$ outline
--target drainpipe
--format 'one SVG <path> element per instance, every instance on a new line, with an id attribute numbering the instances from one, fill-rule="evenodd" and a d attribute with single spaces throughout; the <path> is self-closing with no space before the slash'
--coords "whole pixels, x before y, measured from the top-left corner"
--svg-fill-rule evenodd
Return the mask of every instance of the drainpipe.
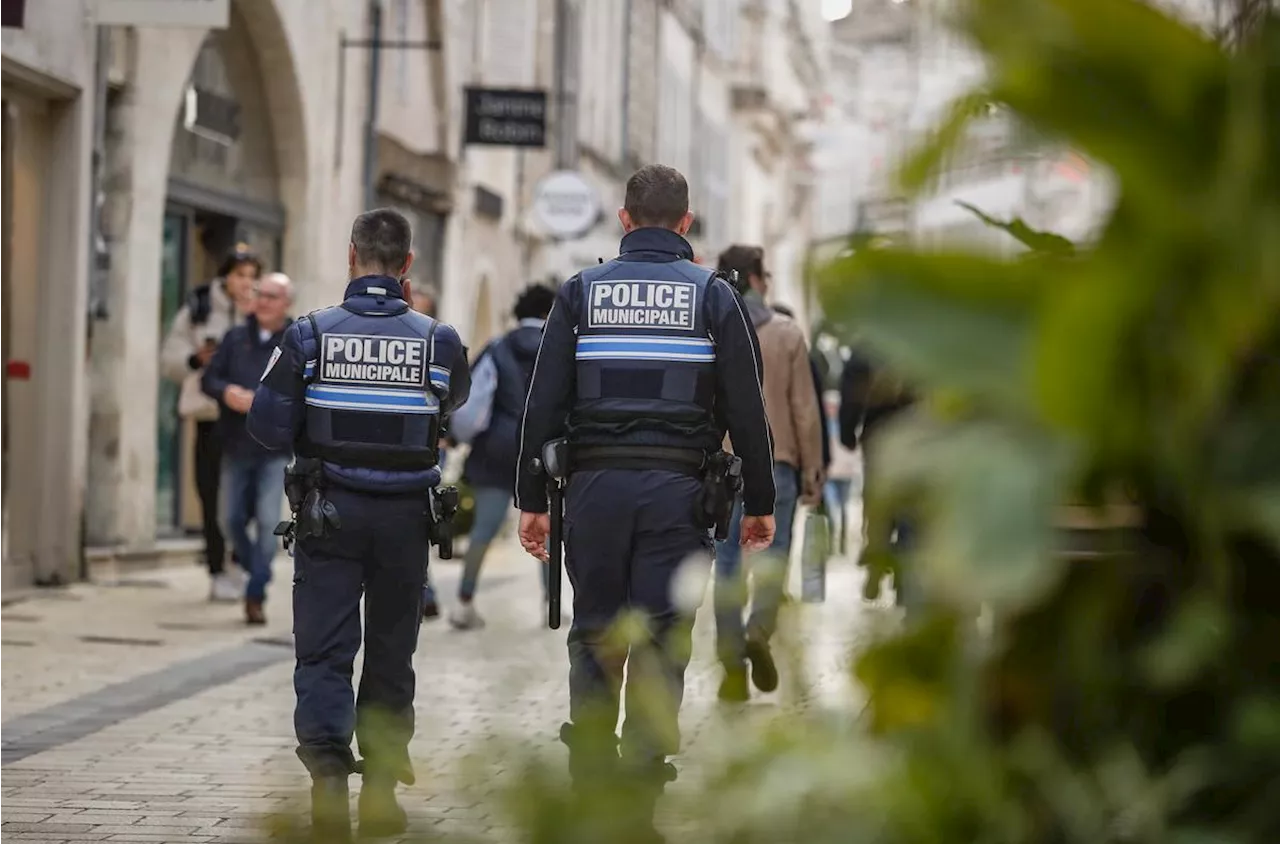
<path id="1" fill-rule="evenodd" d="M 367 99 L 367 108 L 364 143 L 363 177 L 365 210 L 373 209 L 377 204 L 375 180 L 376 176 L 378 103 L 380 90 L 381 39 L 382 33 L 382 12 L 380 0 L 369 0 L 369 14 L 370 48 Z"/>
<path id="2" fill-rule="evenodd" d="M 621 130 L 620 163 L 623 170 L 627 170 L 629 154 L 629 117 L 630 95 L 630 67 L 632 28 L 632 0 L 624 0 L 623 5 L 624 24 L 623 37 L 621 112 Z"/>

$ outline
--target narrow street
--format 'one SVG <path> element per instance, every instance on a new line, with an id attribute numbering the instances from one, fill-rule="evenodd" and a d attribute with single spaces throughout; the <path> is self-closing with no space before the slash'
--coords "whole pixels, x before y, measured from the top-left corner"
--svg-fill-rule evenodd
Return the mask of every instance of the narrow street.
<path id="1" fill-rule="evenodd" d="M 300 819 L 307 780 L 293 752 L 289 580 L 290 560 L 280 557 L 269 601 L 267 627 L 251 630 L 240 624 L 240 607 L 206 602 L 207 577 L 195 566 L 111 575 L 5 607 L 3 614 L 3 835 L 6 841 L 252 842 L 266 840 L 268 817 Z M 562 756 L 556 737 L 567 710 L 564 633 L 543 628 L 535 564 L 511 542 L 495 548 L 477 602 L 488 623 L 482 631 L 454 632 L 443 619 L 423 626 L 418 654 L 417 734 L 412 745 L 419 782 L 401 791 L 414 833 L 463 834 L 487 841 L 514 840 L 493 798 L 521 745 Z M 845 679 L 849 644 L 878 615 L 858 601 L 859 572 L 849 559 L 833 559 L 825 605 L 796 605 L 786 638 L 802 646 L 814 703 L 844 708 L 858 705 Z M 744 717 L 768 717 L 798 698 L 785 673 L 782 692 L 754 699 L 743 714 L 726 710 L 714 700 L 720 673 L 714 661 L 710 602 L 703 602 L 682 719 L 687 742 L 675 791 L 696 780 L 699 761 L 711 758 L 728 731 Z M 455 592 L 460 566 L 444 562 L 433 567 L 434 580 L 446 606 Z"/>

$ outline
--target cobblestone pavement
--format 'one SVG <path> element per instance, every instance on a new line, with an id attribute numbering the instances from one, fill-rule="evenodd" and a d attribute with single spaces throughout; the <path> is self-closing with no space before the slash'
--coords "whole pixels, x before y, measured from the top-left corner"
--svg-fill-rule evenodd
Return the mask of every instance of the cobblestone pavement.
<path id="1" fill-rule="evenodd" d="M 278 558 L 265 628 L 249 630 L 240 623 L 240 607 L 206 603 L 206 576 L 193 566 L 106 578 L 4 607 L 2 702 L 4 760 L 1 778 L 4 841 L 255 842 L 267 838 L 261 827 L 267 815 L 297 816 L 307 782 L 293 752 L 288 558 Z M 482 631 L 455 632 L 442 620 L 423 625 L 416 662 L 418 731 L 412 746 L 419 783 L 402 791 L 413 833 L 467 833 L 483 840 L 513 840 L 487 797 L 512 764 L 512 747 L 494 748 L 491 739 L 515 738 L 556 753 L 556 734 L 567 708 L 564 632 L 543 629 L 536 564 L 510 543 L 495 548 L 484 574 L 477 604 L 489 624 Z M 859 577 L 851 561 L 836 559 L 829 574 L 827 603 L 800 606 L 791 614 L 791 638 L 805 643 L 807 670 L 822 705 L 858 706 L 846 682 L 849 645 L 879 615 L 858 601 Z M 714 700 L 719 674 L 714 662 L 709 601 L 701 612 L 682 721 L 687 744 L 678 764 L 695 778 L 701 749 L 709 750 L 732 721 Z M 446 606 L 456 590 L 459 565 L 433 564 L 433 579 Z M 747 712 L 771 713 L 791 694 L 784 675 L 784 691 L 752 701 Z M 483 782 L 464 785 L 458 771 L 469 762 L 478 764 Z"/>

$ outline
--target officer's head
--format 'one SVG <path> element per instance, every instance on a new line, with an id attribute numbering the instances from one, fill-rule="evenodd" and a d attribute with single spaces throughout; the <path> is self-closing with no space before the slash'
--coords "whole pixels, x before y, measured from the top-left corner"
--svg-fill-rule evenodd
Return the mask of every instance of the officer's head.
<path id="1" fill-rule="evenodd" d="M 747 280 L 750 287 L 762 296 L 767 295 L 769 275 L 764 266 L 764 249 L 757 246 L 734 244 L 721 253 L 718 260 L 718 269 L 723 272 L 737 271 L 740 278 Z"/>
<path id="2" fill-rule="evenodd" d="M 643 167 L 632 175 L 627 182 L 624 206 L 617 212 L 625 233 L 639 228 L 657 227 L 671 230 L 682 236 L 686 234 L 692 224 L 693 216 L 689 209 L 689 190 L 685 177 L 672 167 L 654 164 Z"/>
<path id="3" fill-rule="evenodd" d="M 551 287 L 541 284 L 531 284 L 520 293 L 515 302 L 513 309 L 513 315 L 517 320 L 532 319 L 546 319 L 550 312 L 555 300 L 555 291 Z"/>
<path id="4" fill-rule="evenodd" d="M 357 217 L 353 225 L 349 250 L 349 271 L 352 279 L 370 275 L 382 275 L 402 279 L 406 276 L 413 261 L 411 228 L 407 219 L 395 210 L 384 208 L 365 212 Z M 408 299 L 408 285 L 405 283 L 405 294 Z"/>

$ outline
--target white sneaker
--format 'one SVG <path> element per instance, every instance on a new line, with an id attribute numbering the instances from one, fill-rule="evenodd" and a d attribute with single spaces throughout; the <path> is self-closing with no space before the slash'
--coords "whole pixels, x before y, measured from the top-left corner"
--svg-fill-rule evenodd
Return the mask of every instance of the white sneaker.
<path id="1" fill-rule="evenodd" d="M 242 598 L 244 587 L 237 578 L 226 572 L 211 577 L 210 600 L 216 602 L 238 602 Z"/>
<path id="2" fill-rule="evenodd" d="M 249 574 L 247 570 L 237 565 L 232 564 L 227 566 L 224 572 L 231 582 L 235 584 L 239 592 L 243 593 L 249 581 Z"/>
<path id="3" fill-rule="evenodd" d="M 450 624 L 454 629 L 463 630 L 483 628 L 485 623 L 474 607 L 473 603 L 460 603 L 449 611 L 448 619 Z"/>

